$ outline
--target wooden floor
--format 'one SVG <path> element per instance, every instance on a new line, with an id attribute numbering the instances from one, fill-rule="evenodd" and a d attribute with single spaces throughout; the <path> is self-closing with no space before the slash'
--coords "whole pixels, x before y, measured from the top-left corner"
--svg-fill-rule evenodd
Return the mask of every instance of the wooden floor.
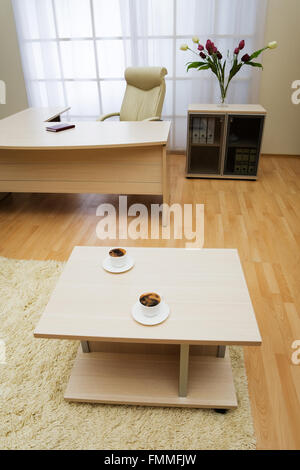
<path id="1" fill-rule="evenodd" d="M 245 348 L 245 356 L 252 410 L 259 449 L 300 449 L 300 367 L 292 364 L 292 342 L 300 337 L 300 158 L 286 157 L 263 157 L 261 163 L 260 179 L 256 182 L 220 180 L 188 180 L 184 178 L 185 157 L 172 154 L 169 158 L 171 182 L 171 203 L 205 203 L 205 248 L 238 248 L 263 340 L 262 347 Z M 103 202 L 118 203 L 117 196 L 89 195 L 58 195 L 14 194 L 0 201 L 0 255 L 20 259 L 47 259 L 66 260 L 74 245 L 115 245 L 109 239 L 104 242 L 97 239 L 96 228 L 100 218 L 96 216 L 96 207 Z M 153 246 L 184 246 L 186 240 L 155 240 L 122 241 L 122 245 Z M 161 202 L 157 197 L 130 196 L 127 204 L 137 202 Z"/>

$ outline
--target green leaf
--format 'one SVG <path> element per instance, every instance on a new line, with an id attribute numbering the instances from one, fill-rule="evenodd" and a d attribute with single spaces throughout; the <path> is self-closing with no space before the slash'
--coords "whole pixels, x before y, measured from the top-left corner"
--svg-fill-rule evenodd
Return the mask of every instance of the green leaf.
<path id="1" fill-rule="evenodd" d="M 237 64 L 236 61 L 230 71 L 229 78 L 229 82 L 230 82 L 232 78 L 236 75 L 244 64 L 243 63 Z"/>
<path id="2" fill-rule="evenodd" d="M 188 70 L 195 68 L 193 69 L 198 69 L 200 66 L 205 65 L 206 65 L 206 62 L 189 62 L 185 65 L 187 65 L 187 71 L 190 71 Z"/>
<path id="3" fill-rule="evenodd" d="M 204 65 L 198 68 L 198 70 L 205 70 L 210 68 L 212 67 L 208 64 Z"/>
<path id="4" fill-rule="evenodd" d="M 225 80 L 225 74 L 226 60 L 225 60 L 222 66 L 222 64 L 220 65 L 221 71 L 221 73 L 223 84 Z"/>
<path id="5" fill-rule="evenodd" d="M 268 47 L 265 47 L 261 49 L 256 51 L 250 56 L 250 60 L 251 60 L 258 57 L 264 50 L 268 49 Z"/>
<path id="6" fill-rule="evenodd" d="M 213 73 L 218 77 L 218 71 L 216 66 L 212 59 L 208 56 L 207 58 L 207 62 L 208 62 Z"/>
<path id="7" fill-rule="evenodd" d="M 245 63 L 245 65 L 249 65 L 253 67 L 258 67 L 263 69 L 263 68 L 262 64 L 254 62 L 249 62 L 249 61 Z"/>

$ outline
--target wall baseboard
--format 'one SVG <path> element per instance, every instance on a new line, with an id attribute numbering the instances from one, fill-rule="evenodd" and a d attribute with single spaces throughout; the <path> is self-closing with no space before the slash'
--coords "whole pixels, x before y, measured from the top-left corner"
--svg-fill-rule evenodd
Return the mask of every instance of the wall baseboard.
<path id="1" fill-rule="evenodd" d="M 276 158 L 277 157 L 294 158 L 300 158 L 300 154 L 270 154 L 262 153 L 261 156 L 262 157 Z"/>

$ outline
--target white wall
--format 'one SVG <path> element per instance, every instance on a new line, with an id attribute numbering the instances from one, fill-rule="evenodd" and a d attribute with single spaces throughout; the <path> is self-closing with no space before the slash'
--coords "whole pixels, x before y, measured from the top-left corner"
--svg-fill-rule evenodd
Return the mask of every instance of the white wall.
<path id="1" fill-rule="evenodd" d="M 24 109 L 28 106 L 26 91 L 20 56 L 14 17 L 11 2 L 11 0 L 0 0 L 0 79 L 6 83 L 6 104 L 0 104 L 0 119 Z"/>
<path id="2" fill-rule="evenodd" d="M 263 62 L 264 68 L 262 75 L 260 98 L 260 103 L 267 109 L 268 113 L 265 130 L 262 152 L 272 154 L 300 155 L 300 105 L 292 104 L 291 97 L 292 92 L 291 85 L 293 81 L 300 80 L 300 0 L 269 0 L 266 26 L 265 43 L 276 39 L 279 45 L 277 49 L 264 52 Z"/>

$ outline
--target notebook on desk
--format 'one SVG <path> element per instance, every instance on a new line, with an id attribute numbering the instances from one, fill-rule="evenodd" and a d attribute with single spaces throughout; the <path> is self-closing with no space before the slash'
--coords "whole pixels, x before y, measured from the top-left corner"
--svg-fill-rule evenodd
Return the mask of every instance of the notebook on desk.
<path id="1" fill-rule="evenodd" d="M 59 132 L 70 129 L 75 128 L 75 124 L 61 123 L 53 126 L 50 126 L 46 127 L 46 130 L 50 132 Z"/>

